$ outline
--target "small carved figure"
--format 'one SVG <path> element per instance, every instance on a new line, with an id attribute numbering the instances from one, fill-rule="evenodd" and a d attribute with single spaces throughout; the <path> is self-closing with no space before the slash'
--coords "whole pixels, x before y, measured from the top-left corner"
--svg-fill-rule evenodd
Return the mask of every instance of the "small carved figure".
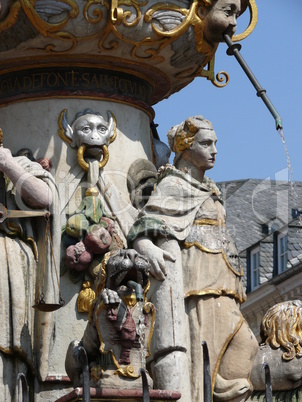
<path id="1" fill-rule="evenodd" d="M 116 138 L 116 126 L 115 119 L 112 113 L 108 111 L 108 122 L 98 113 L 94 113 L 90 109 L 86 109 L 82 112 L 77 113 L 73 122 L 69 125 L 67 121 L 67 110 L 62 110 L 59 121 L 60 127 L 59 134 L 65 141 L 69 142 L 71 147 L 78 148 L 77 155 L 79 165 L 83 170 L 88 188 L 85 193 L 81 195 L 81 203 L 74 210 L 68 211 L 66 226 L 63 232 L 63 243 L 66 249 L 64 272 L 66 266 L 70 271 L 71 275 L 76 281 L 84 278 L 84 274 L 92 276 L 91 285 L 95 275 L 95 267 L 101 263 L 103 257 L 107 251 L 119 248 L 121 240 L 115 229 L 115 225 L 104 199 L 104 195 L 100 195 L 99 187 L 102 168 L 107 164 L 109 157 L 108 146 Z M 82 307 L 88 304 L 80 302 L 82 311 Z M 79 294 L 81 299 L 84 294 Z M 68 205 L 68 210 L 72 209 Z M 87 161 L 83 157 L 87 157 Z"/>
<path id="2" fill-rule="evenodd" d="M 107 123 L 99 113 L 95 113 L 89 109 L 86 110 L 77 114 L 75 119 L 71 126 L 67 122 L 65 114 L 64 113 L 62 125 L 65 129 L 65 136 L 71 141 L 70 146 L 79 148 L 84 145 L 87 153 L 92 156 L 101 158 L 102 153 L 104 158 L 107 158 L 107 148 L 110 142 L 114 140 L 115 131 L 114 130 L 115 123 L 112 113 L 108 111 L 109 121 Z"/>
<path id="3" fill-rule="evenodd" d="M 174 53 L 170 60 L 173 67 L 182 68 L 192 66 L 192 60 L 195 60 L 197 66 L 205 66 L 211 59 L 214 55 L 220 42 L 223 42 L 223 34 L 227 33 L 231 36 L 235 33 L 237 25 L 237 19 L 246 9 L 248 4 L 248 0 L 199 0 L 196 12 L 196 17 L 194 26 L 189 25 L 183 35 L 179 38 L 172 42 L 171 46 Z M 186 18 L 180 11 L 167 9 L 164 7 L 153 13 L 153 21 L 155 25 L 155 29 L 162 34 L 174 32 L 177 38 L 176 32 L 181 30 L 186 22 Z M 190 46 L 185 45 L 189 42 Z"/>
<path id="4" fill-rule="evenodd" d="M 77 359 L 77 350 L 79 346 L 83 346 L 87 353 L 91 370 L 91 381 L 95 386 L 110 387 L 116 388 L 121 387 L 140 388 L 142 383 L 134 381 L 139 377 L 139 371 L 145 359 L 145 354 L 149 353 L 148 347 L 152 333 L 155 312 L 151 304 L 145 302 L 145 294 L 148 289 L 149 278 L 148 274 L 150 266 L 148 260 L 133 250 L 119 250 L 110 257 L 99 273 L 96 283 L 96 297 L 92 305 L 89 315 L 90 319 L 81 342 L 76 341 L 72 342 L 67 353 L 65 366 L 68 374 L 73 381 L 74 386 L 82 385 L 80 372 L 81 368 Z M 122 380 L 132 378 L 132 382 Z M 120 379 L 115 374 L 119 374 Z"/>
<path id="5" fill-rule="evenodd" d="M 238 307 L 246 299 L 241 280 L 243 274 L 236 248 L 225 226 L 225 213 L 219 191 L 214 182 L 204 176 L 206 170 L 211 169 L 214 165 L 217 153 L 216 146 L 217 137 L 210 122 L 201 116 L 195 116 L 172 128 L 168 134 L 170 147 L 175 153 L 174 166 L 168 165 L 161 170 L 156 187 L 129 233 L 128 240 L 138 252 L 148 257 L 151 267 L 150 273 L 160 282 L 150 288 L 151 300 L 158 309 L 154 337 L 158 342 L 153 344 L 153 377 L 156 387 L 163 389 L 177 389 L 183 394 L 181 401 L 192 402 L 203 401 L 202 358 L 201 342 L 206 340 L 209 350 L 214 401 L 245 401 L 252 390 L 249 378 L 253 360 L 257 350 L 256 339 L 243 318 Z"/>
<path id="6" fill-rule="evenodd" d="M 203 37 L 206 42 L 211 45 L 214 46 L 223 41 L 223 34 L 226 33 L 231 37 L 235 34 L 237 23 L 237 19 L 245 10 L 248 4 L 248 0 L 200 0 L 199 15 L 203 22 Z"/>

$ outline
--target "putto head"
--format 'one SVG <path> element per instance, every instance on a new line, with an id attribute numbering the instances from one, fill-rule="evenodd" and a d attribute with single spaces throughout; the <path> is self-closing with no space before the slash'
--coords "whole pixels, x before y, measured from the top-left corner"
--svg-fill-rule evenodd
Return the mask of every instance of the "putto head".
<path id="1" fill-rule="evenodd" d="M 237 19 L 245 10 L 248 4 L 248 0 L 199 0 L 198 14 L 202 21 L 203 27 L 203 37 L 208 44 L 213 47 L 218 45 L 218 43 L 223 41 L 223 34 L 227 33 L 231 37 L 235 34 L 237 25 Z"/>
<path id="2" fill-rule="evenodd" d="M 214 5 L 214 3 L 218 1 L 219 0 L 199 0 L 199 4 L 204 6 L 206 7 L 210 7 Z M 239 15 L 243 14 L 245 11 L 249 3 L 249 0 L 241 0 L 241 7 Z"/>

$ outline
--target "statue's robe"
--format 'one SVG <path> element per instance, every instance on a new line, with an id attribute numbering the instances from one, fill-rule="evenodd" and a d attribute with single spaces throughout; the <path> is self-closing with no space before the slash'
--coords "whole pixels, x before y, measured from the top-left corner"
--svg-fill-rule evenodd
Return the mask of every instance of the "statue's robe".
<path id="1" fill-rule="evenodd" d="M 203 401 L 202 348 L 202 341 L 207 341 L 211 367 L 212 389 L 217 400 L 230 400 L 234 396 L 248 392 L 251 387 L 248 378 L 223 378 L 220 368 L 226 350 L 240 331 L 251 345 L 251 357 L 255 352 L 256 343 L 241 314 L 238 305 L 246 299 L 241 280 L 243 274 L 236 248 L 225 226 L 225 214 L 221 201 L 218 197 L 215 184 L 207 178 L 208 185 L 198 182 L 189 175 L 171 166 L 165 169 L 159 178 L 159 182 L 148 202 L 130 231 L 128 238 L 130 243 L 140 236 L 147 236 L 155 241 L 159 237 L 177 240 L 180 247 L 183 283 L 173 283 L 173 289 L 180 287 L 179 293 L 183 292 L 185 299 L 185 311 L 188 321 L 190 335 L 183 336 L 183 345 L 178 345 L 178 350 L 182 347 L 188 351 L 191 388 L 191 396 L 181 400 Z M 173 350 L 173 340 L 165 340 L 165 348 Z M 165 282 L 177 273 L 171 270 L 167 274 Z M 168 335 L 162 328 L 163 338 Z M 155 304 L 158 310 L 164 306 Z M 169 295 L 165 295 L 168 304 Z M 238 362 L 229 362 L 234 365 Z M 214 391 L 217 378 L 217 387 Z M 157 350 L 158 355 L 163 355 Z"/>
<path id="2" fill-rule="evenodd" d="M 54 335 L 55 313 L 43 313 L 32 308 L 36 303 L 36 298 L 42 290 L 42 282 L 46 303 L 59 303 L 58 286 L 54 266 L 55 262 L 58 270 L 60 259 L 60 228 L 59 217 L 57 213 L 58 197 L 54 181 L 50 173 L 44 170 L 41 165 L 22 156 L 15 159 L 28 172 L 47 183 L 53 196 L 53 203 L 50 209 L 50 235 L 45 240 L 45 232 L 46 222 L 44 217 L 7 219 L 0 225 L 0 320 L 1 324 L 0 339 L 0 379 L 0 395 L 7 401 L 15 398 L 18 373 L 24 373 L 30 384 L 35 374 L 43 381 L 48 373 L 48 364 Z M 5 176 L 6 182 L 5 202 L 7 208 L 13 210 L 19 209 L 26 210 L 30 213 L 31 209 L 23 202 L 12 183 Z M 52 254 L 50 244 L 51 237 L 54 253 Z"/>

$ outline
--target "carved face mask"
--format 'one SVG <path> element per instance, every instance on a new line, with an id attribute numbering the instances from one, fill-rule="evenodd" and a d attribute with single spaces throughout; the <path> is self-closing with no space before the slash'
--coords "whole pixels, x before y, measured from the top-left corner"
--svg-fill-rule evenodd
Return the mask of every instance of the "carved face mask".
<path id="1" fill-rule="evenodd" d="M 100 147 L 104 145 L 109 145 L 110 135 L 108 124 L 103 118 L 102 116 L 89 114 L 79 117 L 73 124 L 74 139 L 78 148 L 83 144 L 89 147 Z"/>
<path id="2" fill-rule="evenodd" d="M 211 8 L 201 7 L 201 13 L 203 21 L 203 29 L 204 39 L 209 43 L 213 45 L 223 41 L 223 33 L 227 33 L 231 38 L 236 31 L 237 23 L 237 19 L 240 14 L 241 6 L 241 0 L 217 0 Z"/>

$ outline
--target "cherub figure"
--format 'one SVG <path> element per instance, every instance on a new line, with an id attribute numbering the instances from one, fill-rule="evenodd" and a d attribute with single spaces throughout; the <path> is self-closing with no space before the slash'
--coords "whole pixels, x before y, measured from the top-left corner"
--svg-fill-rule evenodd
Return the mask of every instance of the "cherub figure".
<path id="1" fill-rule="evenodd" d="M 198 11 L 203 23 L 203 39 L 212 46 L 217 46 L 218 43 L 223 42 L 223 34 L 226 33 L 231 37 L 235 34 L 237 23 L 237 19 L 245 10 L 248 4 L 248 0 L 200 0 L 200 5 Z"/>
<path id="2" fill-rule="evenodd" d="M 172 50 L 175 52 L 171 58 L 171 65 L 178 68 L 192 67 L 192 60 L 195 60 L 197 66 L 201 66 L 205 67 L 214 55 L 220 42 L 224 42 L 223 34 L 226 33 L 232 37 L 236 30 L 237 24 L 237 19 L 246 9 L 248 4 L 248 0 L 199 0 L 198 3 L 192 2 L 190 7 L 195 7 L 196 16 L 193 25 L 182 13 L 175 10 L 168 10 L 164 7 L 154 12 L 152 17 L 156 32 L 163 35 L 171 35 L 171 32 L 175 32 L 176 37 L 178 31 L 186 26 L 185 32 L 171 44 Z"/>

